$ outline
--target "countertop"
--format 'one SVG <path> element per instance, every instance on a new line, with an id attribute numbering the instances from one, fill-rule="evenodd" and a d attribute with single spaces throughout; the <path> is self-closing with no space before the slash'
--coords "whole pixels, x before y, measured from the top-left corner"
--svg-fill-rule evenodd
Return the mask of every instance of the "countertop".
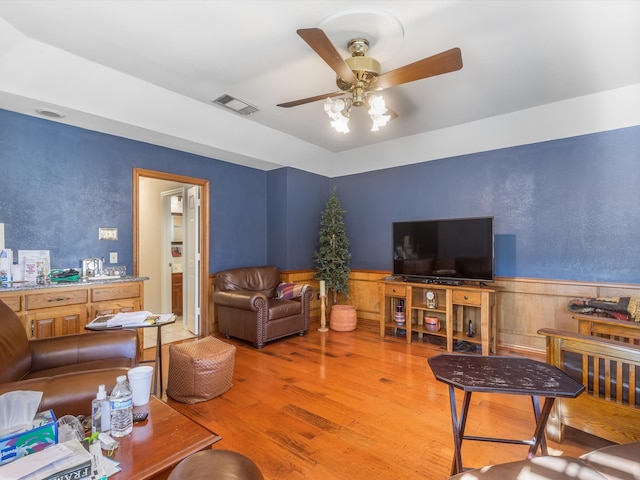
<path id="1" fill-rule="evenodd" d="M 51 289 L 67 287 L 99 285 L 143 281 L 148 280 L 150 277 L 141 277 L 127 276 L 125 277 L 112 278 L 108 277 L 90 280 L 82 279 L 77 282 L 48 282 L 43 285 L 32 282 L 19 282 L 4 284 L 1 285 L 0 292 L 13 291 L 33 290 L 40 289 Z"/>

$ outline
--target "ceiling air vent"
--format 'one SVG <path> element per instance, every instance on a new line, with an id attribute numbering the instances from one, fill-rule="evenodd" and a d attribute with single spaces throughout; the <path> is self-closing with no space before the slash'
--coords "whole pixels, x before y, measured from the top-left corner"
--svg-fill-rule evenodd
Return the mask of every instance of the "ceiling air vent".
<path id="1" fill-rule="evenodd" d="M 256 107 L 233 97 L 227 94 L 223 94 L 212 102 L 223 107 L 231 110 L 242 115 L 249 115 L 259 110 Z"/>

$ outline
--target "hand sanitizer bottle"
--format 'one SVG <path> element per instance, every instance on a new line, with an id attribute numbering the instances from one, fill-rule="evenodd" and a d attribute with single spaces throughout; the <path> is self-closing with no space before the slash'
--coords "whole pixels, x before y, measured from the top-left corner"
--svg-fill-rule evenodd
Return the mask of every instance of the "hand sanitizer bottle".
<path id="1" fill-rule="evenodd" d="M 99 385 L 98 392 L 96 398 L 92 400 L 92 433 L 98 432 L 99 433 L 110 433 L 110 405 L 109 400 L 106 395 L 105 385 Z"/>

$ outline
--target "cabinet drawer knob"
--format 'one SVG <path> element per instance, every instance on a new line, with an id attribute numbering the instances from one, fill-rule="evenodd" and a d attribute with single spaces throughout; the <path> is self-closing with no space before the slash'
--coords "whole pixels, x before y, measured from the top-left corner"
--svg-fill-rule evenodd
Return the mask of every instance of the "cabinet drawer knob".
<path id="1" fill-rule="evenodd" d="M 465 300 L 468 300 L 469 298 L 466 294 L 464 297 Z"/>
<path id="2" fill-rule="evenodd" d="M 69 297 L 56 297 L 48 300 L 48 302 L 57 302 L 67 300 L 69 300 Z"/>

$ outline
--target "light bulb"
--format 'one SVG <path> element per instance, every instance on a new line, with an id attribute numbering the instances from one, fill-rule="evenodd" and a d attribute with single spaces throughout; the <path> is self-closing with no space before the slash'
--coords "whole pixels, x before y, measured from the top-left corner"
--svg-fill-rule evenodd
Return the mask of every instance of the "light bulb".
<path id="1" fill-rule="evenodd" d="M 349 119 L 350 118 L 345 116 L 341 115 L 337 118 L 331 122 L 331 125 L 337 132 L 342 133 L 348 133 L 349 131 L 348 125 Z"/>
<path id="2" fill-rule="evenodd" d="M 370 116 L 380 116 L 384 114 L 387 110 L 383 97 L 379 96 L 371 95 L 369 98 L 369 108 L 368 112 Z"/>
<path id="3" fill-rule="evenodd" d="M 373 123 L 372 126 L 371 131 L 378 131 L 380 127 L 385 126 L 390 119 L 390 115 L 385 115 L 373 116 L 372 114 L 371 118 Z"/>

